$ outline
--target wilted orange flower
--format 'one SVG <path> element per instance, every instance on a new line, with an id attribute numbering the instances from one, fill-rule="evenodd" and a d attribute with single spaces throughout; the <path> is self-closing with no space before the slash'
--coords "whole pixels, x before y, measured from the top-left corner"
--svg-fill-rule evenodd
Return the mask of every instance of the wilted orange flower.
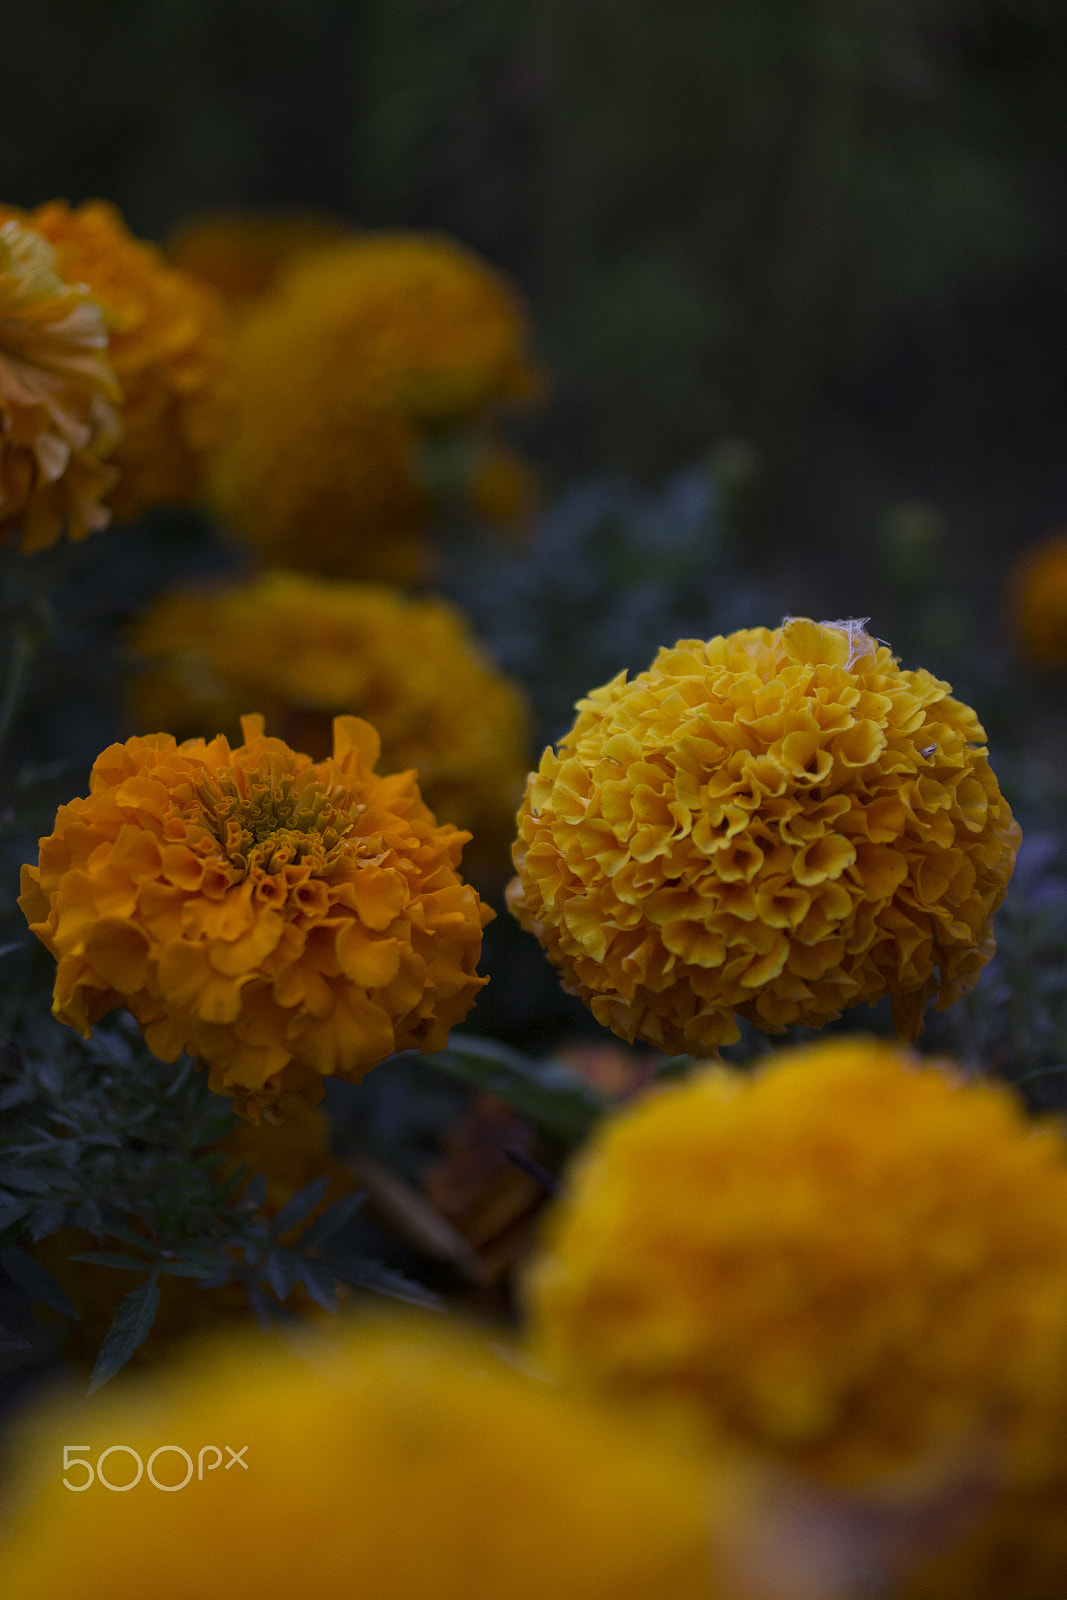
<path id="1" fill-rule="evenodd" d="M 758 1481 L 624 1425 L 509 1368 L 497 1349 L 446 1328 L 357 1327 L 290 1349 L 280 1341 L 235 1341 L 203 1351 L 168 1373 L 95 1396 L 92 1407 L 61 1405 L 20 1429 L 0 1530 L 0 1556 L 9 1600 L 50 1600 L 67 1593 L 94 1600 L 314 1600 L 356 1595 L 392 1600 L 743 1600 L 729 1547 L 760 1538 Z M 784 1600 L 789 1586 L 760 1588 L 761 1600 Z"/>
<path id="2" fill-rule="evenodd" d="M 1039 667 L 1054 668 L 1067 665 L 1067 531 L 1059 531 L 1025 553 L 1015 572 L 1012 589 L 1012 613 L 1017 635 L 1027 656 Z"/>
<path id="3" fill-rule="evenodd" d="M 54 251 L 39 235 L 12 219 L 0 224 L 0 540 L 18 534 L 24 552 L 54 544 L 65 528 L 76 541 L 107 524 L 111 514 L 100 502 L 115 480 L 115 469 L 103 463 L 121 433 L 115 405 L 121 393 L 107 355 L 108 339 L 102 313 L 84 285 L 69 286 L 56 273 Z"/>
<path id="4" fill-rule="evenodd" d="M 782 1052 L 752 1076 L 713 1067 L 608 1118 L 575 1168 L 531 1275 L 530 1294 L 539 1350 L 559 1372 L 615 1401 L 677 1405 L 706 1434 L 750 1445 L 841 1486 L 859 1486 L 922 1464 L 947 1447 L 991 1450 L 995 1467 L 1016 1483 L 1042 1482 L 1050 1469 L 1047 1409 L 1067 1386 L 1067 1154 L 1059 1128 L 1034 1128 L 1007 1087 L 961 1083 L 945 1063 L 925 1067 L 897 1046 L 858 1036 Z"/>
<path id="5" fill-rule="evenodd" d="M 475 974 L 483 926 L 493 915 L 456 871 L 466 834 L 436 821 L 421 801 L 413 772 L 384 778 L 373 772 L 380 741 L 370 725 L 350 716 L 334 720 L 334 756 L 318 763 L 264 734 L 262 717 L 244 718 L 245 744 L 232 750 L 225 737 L 177 743 L 163 733 L 111 746 L 94 763 L 90 796 L 60 808 L 54 833 L 41 842 L 40 865 L 24 867 L 21 905 L 33 930 L 58 959 L 53 1012 L 85 1035 L 106 1011 L 122 1005 L 139 1021 L 150 1049 L 167 1062 L 185 1050 L 210 1067 L 210 1085 L 254 1121 L 288 1091 L 319 1099 L 324 1075 L 357 1079 L 395 1050 L 441 1048 L 486 981 Z"/>
<path id="6" fill-rule="evenodd" d="M 207 459 L 228 425 L 231 399 L 228 335 L 222 303 L 213 289 L 168 266 L 157 247 L 131 237 L 117 209 L 104 201 L 91 201 L 73 210 L 63 201 L 52 201 L 27 214 L 4 208 L 0 215 L 15 216 L 47 238 L 56 251 L 57 270 L 69 284 L 85 284 L 105 309 L 109 336 L 108 353 L 122 390 L 122 438 L 112 457 L 121 474 L 107 498 L 117 518 L 129 519 L 155 503 L 188 500 L 200 492 Z"/>
<path id="7" fill-rule="evenodd" d="M 508 282 L 472 253 L 444 238 L 384 234 L 361 237 L 316 254 L 293 268 L 242 320 L 236 337 L 237 422 L 213 477 L 219 511 L 272 562 L 346 576 L 379 577 L 407 583 L 426 557 L 420 537 L 433 512 L 432 494 L 420 475 L 417 454 L 421 440 L 433 432 L 481 426 L 494 406 L 536 394 L 538 379 L 526 353 L 527 325 L 522 303 Z"/>
<path id="8" fill-rule="evenodd" d="M 849 1006 L 891 995 L 899 1033 L 917 1035 L 926 1000 L 940 992 L 940 1008 L 970 990 L 994 950 L 991 922 L 1010 878 L 1020 834 L 989 766 L 978 718 L 927 671 L 906 671 L 856 623 L 823 624 L 791 618 L 778 630 L 756 629 L 662 649 L 650 669 L 627 683 L 625 672 L 578 703 L 579 717 L 556 754 L 549 748 L 528 784 L 514 856 L 519 875 L 508 894 L 516 913 L 600 1020 L 629 1041 L 639 1037 L 669 1051 L 705 1054 L 739 1037 L 734 1011 L 770 1033 L 796 1023 L 819 1027 Z"/>
<path id="9" fill-rule="evenodd" d="M 213 286 L 233 309 L 241 308 L 273 287 L 280 275 L 303 257 L 337 243 L 351 229 L 344 221 L 317 212 L 219 212 L 192 219 L 172 236 L 165 247 L 170 264 Z"/>
<path id="10" fill-rule="evenodd" d="M 132 639 L 136 649 L 156 665 L 134 680 L 134 707 L 140 727 L 168 727 L 179 737 L 236 732 L 243 707 L 258 704 L 281 737 L 318 758 L 329 751 L 333 715 L 352 712 L 371 722 L 382 739 L 381 771 L 418 770 L 421 795 L 438 818 L 474 832 L 476 843 L 485 827 L 500 835 L 500 854 L 504 861 L 527 771 L 525 710 L 519 689 L 487 662 L 460 614 L 443 601 L 413 599 L 385 586 L 349 583 L 289 572 L 272 572 L 228 589 L 178 592 L 157 602 L 141 619 Z"/>

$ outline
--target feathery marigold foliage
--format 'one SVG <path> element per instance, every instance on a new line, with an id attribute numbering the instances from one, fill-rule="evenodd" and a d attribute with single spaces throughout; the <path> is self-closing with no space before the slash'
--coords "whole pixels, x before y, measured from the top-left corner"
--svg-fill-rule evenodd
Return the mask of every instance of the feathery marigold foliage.
<path id="1" fill-rule="evenodd" d="M 73 1587 L 82 1600 L 141 1600 L 149 1572 L 154 1600 L 292 1600 L 293 1596 L 375 1595 L 375 1600 L 462 1596 L 467 1600 L 698 1600 L 736 1592 L 712 1571 L 715 1543 L 743 1503 L 743 1493 L 697 1458 L 632 1435 L 618 1422 L 510 1369 L 496 1350 L 456 1334 L 388 1326 L 359 1327 L 293 1350 L 261 1339 L 211 1348 L 148 1387 L 129 1386 L 83 1410 L 46 1412 L 23 1431 L 0 1549 L 11 1600 L 49 1600 Z M 124 1496 L 94 1485 L 72 1495 L 60 1481 L 82 1482 L 86 1472 L 59 1466 L 76 1417 L 83 1461 L 118 1443 L 140 1454 L 145 1476 Z M 112 1484 L 132 1481 L 136 1462 L 121 1453 L 102 1464 Z M 180 1449 L 195 1463 L 185 1490 L 167 1494 L 150 1485 L 147 1464 L 158 1482 L 175 1488 L 190 1471 Z M 225 1446 L 246 1452 L 238 1467 L 223 1467 Z M 195 1465 L 206 1446 L 201 1480 Z"/>
<path id="2" fill-rule="evenodd" d="M 86 285 L 106 312 L 109 358 L 122 390 L 122 437 L 112 456 L 120 474 L 107 499 L 118 520 L 132 519 L 152 504 L 187 501 L 200 493 L 208 459 L 227 429 L 232 401 L 228 331 L 221 299 L 212 288 L 168 266 L 159 248 L 131 236 L 115 206 L 103 201 L 90 201 L 72 210 L 64 201 L 52 201 L 27 214 L 3 207 L 0 216 L 14 216 L 46 238 L 55 249 L 58 273 L 70 284 Z"/>
<path id="3" fill-rule="evenodd" d="M 330 1152 L 328 1124 L 320 1111 L 294 1097 L 285 1104 L 281 1122 L 239 1123 L 205 1155 L 223 1157 L 217 1176 L 227 1178 L 244 1163 L 247 1175 L 235 1192 L 234 1203 L 240 1207 L 249 1181 L 259 1175 L 267 1182 L 264 1197 L 257 1210 L 271 1220 L 297 1192 L 316 1179 L 329 1178 L 329 1186 L 320 1202 L 303 1220 L 310 1220 L 357 1187 L 350 1171 Z M 78 1322 L 65 1322 L 62 1352 L 67 1359 L 90 1373 L 121 1304 L 137 1280 L 126 1269 L 72 1259 L 77 1255 L 99 1250 L 99 1242 L 87 1231 L 67 1226 L 36 1244 L 32 1254 L 61 1287 L 81 1315 Z M 164 1274 L 159 1281 L 161 1300 L 149 1333 L 130 1358 L 134 1365 L 150 1364 L 171 1355 L 185 1340 L 208 1331 L 253 1318 L 246 1286 L 238 1280 L 206 1288 L 197 1278 Z M 322 1314 L 299 1281 L 285 1298 L 288 1309 L 305 1317 Z"/>
<path id="4" fill-rule="evenodd" d="M 184 742 L 163 733 L 110 746 L 94 764 L 90 795 L 59 808 L 54 833 L 41 841 L 39 867 L 24 866 L 21 906 L 32 929 L 57 958 L 53 1012 L 84 1035 L 109 1010 L 122 1005 L 138 1020 L 150 1050 L 167 1062 L 185 1050 L 210 1067 L 210 1085 L 253 1121 L 290 1091 L 318 1100 L 324 1075 L 357 1079 L 395 1050 L 439 1050 L 487 980 L 476 975 L 482 927 L 493 915 L 457 872 L 466 834 L 436 822 L 420 798 L 414 774 L 377 775 L 378 737 L 372 726 L 354 717 L 335 718 L 333 756 L 317 763 L 263 733 L 263 718 L 243 718 L 244 744 L 232 750 L 225 737 Z"/>
<path id="5" fill-rule="evenodd" d="M 167 241 L 165 253 L 173 266 L 213 286 L 232 310 L 239 310 L 272 288 L 283 273 L 304 257 L 336 244 L 350 229 L 341 219 L 313 212 L 221 212 L 204 215 L 188 222 Z"/>
<path id="6" fill-rule="evenodd" d="M 1046 1402 L 1062 1390 L 1067 1344 L 1067 1155 L 1059 1129 L 1030 1125 L 1008 1088 L 960 1083 L 943 1064 L 924 1067 L 901 1048 L 860 1036 L 784 1051 L 751 1078 L 720 1068 L 704 1071 L 610 1118 L 577 1164 L 529 1280 L 529 1296 L 542 1353 L 556 1369 L 607 1397 L 678 1405 L 707 1434 L 745 1442 L 841 1486 L 858 1486 L 929 1459 L 953 1442 L 968 1450 L 995 1439 L 1008 1475 L 1026 1482 L 1049 1470 Z"/>
<path id="7" fill-rule="evenodd" d="M 1060 668 L 1067 664 L 1067 530 L 1061 530 L 1025 553 L 1015 571 L 1012 587 L 1012 618 L 1017 638 L 1029 660 L 1041 668 Z"/>
<path id="8" fill-rule="evenodd" d="M 504 860 L 527 771 L 525 707 L 519 688 L 491 667 L 458 611 L 441 601 L 412 599 L 383 585 L 355 584 L 280 570 L 220 591 L 190 590 L 163 597 L 140 619 L 132 644 L 152 665 L 134 681 L 133 708 L 139 727 L 167 727 L 179 738 L 238 730 L 241 711 L 251 703 L 261 707 L 279 736 L 318 759 L 329 751 L 333 715 L 350 712 L 368 720 L 382 737 L 380 768 L 385 774 L 415 768 L 423 799 L 439 819 L 473 832 L 477 843 L 484 827 L 500 835 Z"/>
<path id="9" fill-rule="evenodd" d="M 55 252 L 40 235 L 10 217 L 0 225 L 0 540 L 18 535 L 22 551 L 29 552 L 54 544 L 65 530 L 77 541 L 110 522 L 110 511 L 100 503 L 116 479 L 115 469 L 104 462 L 122 432 L 115 407 L 122 394 L 108 358 L 108 337 L 102 311 L 83 284 L 67 285 L 56 271 Z"/>
<path id="10" fill-rule="evenodd" d="M 978 718 L 929 672 L 905 670 L 856 623 L 824 624 L 789 618 L 777 631 L 760 628 L 662 649 L 650 669 L 627 682 L 625 671 L 579 702 L 576 724 L 529 780 L 513 856 L 519 874 L 509 892 L 512 909 L 600 1021 L 630 1041 L 639 1037 L 671 1052 L 709 1053 L 739 1037 L 735 1012 L 772 1034 L 794 1023 L 820 1027 L 850 1006 L 891 995 L 899 1034 L 916 1037 L 926 1001 L 938 993 L 941 1009 L 970 990 L 994 950 L 991 922 L 1011 875 L 1020 834 L 990 768 Z"/>
<path id="11" fill-rule="evenodd" d="M 407 582 L 419 572 L 426 556 L 421 536 L 434 508 L 416 467 L 418 443 L 429 433 L 482 424 L 494 407 L 536 394 L 537 378 L 526 352 L 526 311 L 509 282 L 472 253 L 445 238 L 381 234 L 353 239 L 298 263 L 242 320 L 236 336 L 237 422 L 214 475 L 215 499 L 222 514 L 272 562 L 344 576 Z"/>

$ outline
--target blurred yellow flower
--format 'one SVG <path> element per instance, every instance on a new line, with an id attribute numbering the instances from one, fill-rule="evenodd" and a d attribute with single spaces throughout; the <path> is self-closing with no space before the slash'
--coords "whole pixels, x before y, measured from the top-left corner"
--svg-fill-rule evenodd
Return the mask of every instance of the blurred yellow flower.
<path id="1" fill-rule="evenodd" d="M 171 265 L 213 286 L 232 309 L 239 309 L 272 288 L 279 277 L 301 258 L 333 245 L 351 231 L 341 219 L 313 212 L 214 212 L 190 220 L 167 241 L 166 252 Z"/>
<path id="2" fill-rule="evenodd" d="M 391 1600 L 734 1600 L 738 1587 L 715 1571 L 716 1542 L 745 1503 L 745 1492 L 692 1456 L 634 1436 L 620 1424 L 510 1369 L 495 1349 L 451 1332 L 389 1326 L 361 1328 L 303 1344 L 297 1352 L 262 1339 L 210 1349 L 167 1376 L 45 1414 L 22 1431 L 0 1544 L 8 1600 L 53 1600 L 67 1592 L 83 1600 L 312 1600 L 355 1595 Z M 97 1479 L 97 1462 L 108 1483 L 132 1485 L 128 1493 L 109 1492 Z M 63 1456 L 73 1439 L 80 1466 Z"/>
<path id="3" fill-rule="evenodd" d="M 10 218 L 0 224 L 0 540 L 16 535 L 26 553 L 55 543 L 65 529 L 75 541 L 108 524 L 110 512 L 100 503 L 116 479 L 115 470 L 104 463 L 121 431 L 115 407 L 121 393 L 107 355 L 108 338 L 101 309 L 83 285 L 68 286 L 57 273 L 54 250 L 39 235 Z"/>
<path id="4" fill-rule="evenodd" d="M 122 438 L 112 456 L 120 475 L 107 499 L 118 519 L 133 518 L 154 503 L 186 501 L 200 493 L 207 461 L 229 424 L 232 397 L 227 325 L 221 301 L 213 289 L 168 266 L 158 248 L 131 236 L 115 206 L 94 200 L 72 210 L 64 201 L 52 201 L 27 214 L 3 207 L 0 216 L 14 216 L 44 236 L 54 246 L 59 274 L 70 284 L 86 286 L 106 311 L 109 358 L 122 389 Z"/>
<path id="5" fill-rule="evenodd" d="M 978 718 L 927 671 L 906 671 L 857 624 L 788 619 L 779 630 L 755 629 L 662 649 L 650 669 L 627 682 L 625 672 L 578 703 L 578 719 L 555 753 L 549 748 L 529 781 L 513 857 L 519 874 L 508 893 L 513 909 L 601 1022 L 631 1041 L 639 1037 L 669 1051 L 705 1054 L 739 1037 L 734 1012 L 770 1033 L 796 1023 L 819 1027 L 853 1005 L 891 995 L 899 1034 L 915 1038 L 927 999 L 939 993 L 940 1009 L 970 990 L 994 949 L 991 922 L 1010 878 L 1020 834 L 989 765 Z"/>
<path id="6" fill-rule="evenodd" d="M 210 1152 L 223 1158 L 217 1176 L 228 1177 L 244 1161 L 248 1173 L 233 1199 L 238 1204 L 250 1179 L 261 1174 L 268 1182 L 261 1210 L 269 1218 L 275 1217 L 289 1199 L 312 1180 L 328 1175 L 331 1184 L 311 1218 L 356 1187 L 354 1178 L 329 1149 L 328 1126 L 321 1112 L 295 1097 L 285 1104 L 280 1122 L 240 1123 Z M 64 1320 L 63 1356 L 90 1372 L 121 1302 L 136 1282 L 128 1270 L 72 1260 L 73 1256 L 102 1248 L 91 1233 L 67 1227 L 37 1243 L 32 1254 L 56 1278 L 81 1315 L 78 1322 Z M 131 1359 L 135 1365 L 148 1364 L 171 1355 L 184 1340 L 218 1326 L 250 1319 L 252 1314 L 245 1285 L 236 1281 L 217 1287 L 204 1287 L 198 1279 L 164 1273 L 159 1280 L 161 1298 L 152 1328 Z M 289 1311 L 316 1318 L 321 1310 L 299 1282 L 284 1301 Z"/>
<path id="7" fill-rule="evenodd" d="M 378 735 L 354 716 L 334 719 L 334 755 L 318 764 L 264 733 L 261 716 L 243 718 L 245 744 L 233 750 L 224 737 L 182 743 L 163 733 L 109 747 L 94 764 L 90 796 L 59 808 L 54 834 L 41 841 L 39 867 L 23 867 L 22 907 L 32 928 L 57 958 L 53 1012 L 85 1035 L 105 1012 L 122 1005 L 136 1017 L 154 1054 L 171 1062 L 184 1050 L 209 1066 L 211 1089 L 234 1097 L 238 1111 L 254 1120 L 289 1091 L 319 1099 L 324 1075 L 357 1079 L 397 1049 L 440 1049 L 487 980 L 476 975 L 482 928 L 493 915 L 457 874 L 465 833 L 437 823 L 420 799 L 414 773 L 377 776 Z"/>
<path id="8" fill-rule="evenodd" d="M 339 575 L 409 582 L 426 558 L 421 535 L 432 515 L 432 499 L 416 463 L 419 444 L 430 433 L 483 425 L 493 407 L 537 394 L 538 378 L 526 352 L 527 324 L 524 308 L 508 281 L 473 254 L 445 238 L 380 233 L 339 244 L 300 262 L 242 318 L 236 338 L 237 419 L 234 433 L 219 458 L 214 479 L 217 508 L 271 562 Z"/>
<path id="9" fill-rule="evenodd" d="M 1054 668 L 1067 666 L 1067 531 L 1058 531 L 1023 554 L 1015 572 L 1012 587 L 1012 613 L 1016 634 L 1027 657 L 1039 667 Z"/>
<path id="10" fill-rule="evenodd" d="M 334 714 L 355 713 L 373 724 L 382 739 L 380 768 L 385 773 L 417 769 L 421 796 L 439 819 L 472 831 L 477 842 L 484 827 L 501 836 L 501 854 L 505 860 L 527 771 L 525 707 L 519 689 L 488 664 L 460 614 L 440 600 L 415 600 L 385 586 L 349 583 L 290 572 L 272 572 L 226 590 L 180 592 L 158 601 L 141 619 L 133 636 L 134 647 L 154 665 L 135 680 L 132 700 L 139 727 L 171 728 L 178 738 L 236 731 L 242 710 L 254 703 L 286 741 L 318 758 L 328 753 Z"/>
<path id="11" fill-rule="evenodd" d="M 840 1486 L 858 1486 L 924 1463 L 949 1445 L 971 1450 L 997 1440 L 1007 1474 L 1029 1482 L 1049 1468 L 1043 1411 L 1063 1386 L 1067 1352 L 1067 1152 L 1058 1128 L 1033 1128 L 1006 1087 L 959 1084 L 944 1067 L 924 1067 L 900 1048 L 860 1036 L 784 1051 L 751 1077 L 719 1068 L 704 1071 L 613 1116 L 578 1163 L 528 1281 L 536 1338 L 551 1367 L 607 1398 L 679 1406 L 709 1436 L 747 1443 Z"/>

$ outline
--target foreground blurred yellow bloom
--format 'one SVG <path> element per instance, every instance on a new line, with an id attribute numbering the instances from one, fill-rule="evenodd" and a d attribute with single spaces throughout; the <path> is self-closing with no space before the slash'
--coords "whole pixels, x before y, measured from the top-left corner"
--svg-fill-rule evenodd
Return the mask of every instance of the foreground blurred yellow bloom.
<path id="1" fill-rule="evenodd" d="M 476 844 L 484 827 L 499 833 L 504 860 L 527 770 L 524 705 L 518 688 L 491 667 L 460 615 L 443 601 L 410 599 L 384 586 L 353 584 L 289 572 L 273 572 L 227 590 L 181 592 L 158 601 L 142 618 L 132 639 L 137 651 L 156 664 L 134 682 L 134 708 L 140 727 L 167 727 L 180 737 L 237 731 L 241 712 L 251 703 L 261 707 L 281 738 L 318 758 L 329 752 L 332 716 L 352 712 L 371 722 L 382 738 L 381 771 L 417 770 L 422 797 L 438 818 L 474 832 Z"/>
<path id="2" fill-rule="evenodd" d="M 1045 1413 L 1067 1386 L 1067 1154 L 1058 1128 L 1034 1129 L 1005 1087 L 961 1086 L 943 1068 L 924 1068 L 902 1050 L 863 1036 L 785 1051 L 752 1077 L 710 1069 L 613 1117 L 577 1166 L 530 1279 L 529 1292 L 541 1349 L 554 1367 L 605 1397 L 681 1407 L 706 1433 L 749 1444 L 837 1485 L 861 1485 L 921 1464 L 950 1447 L 972 1453 L 988 1446 L 1009 1482 L 1043 1483 L 1058 1457 Z"/>
<path id="3" fill-rule="evenodd" d="M 1054 668 L 1067 666 L 1067 531 L 1059 531 L 1025 553 L 1015 571 L 1012 593 L 1013 621 L 1018 638 L 1027 657 L 1039 667 Z"/>
<path id="4" fill-rule="evenodd" d="M 166 252 L 172 265 L 213 286 L 232 309 L 240 308 L 272 288 L 280 275 L 303 257 L 337 243 L 350 230 L 342 220 L 312 212 L 219 212 L 192 219 L 167 241 Z"/>
<path id="5" fill-rule="evenodd" d="M 105 309 L 109 336 L 108 353 L 122 390 L 122 438 L 112 457 L 121 474 L 107 499 L 118 518 L 132 518 L 152 504 L 188 500 L 200 492 L 207 458 L 217 445 L 228 423 L 231 399 L 228 336 L 221 300 L 209 286 L 169 267 L 157 247 L 131 237 L 117 209 L 104 201 L 91 201 L 73 210 L 63 201 L 53 201 L 28 214 L 4 209 L 43 235 L 55 248 L 58 272 L 70 284 L 86 286 Z"/>
<path id="6" fill-rule="evenodd" d="M 103 463 L 119 436 L 120 426 L 115 408 L 121 392 L 107 355 L 108 338 L 102 312 L 83 285 L 69 286 L 57 275 L 54 251 L 38 234 L 9 219 L 0 226 L 0 541 L 14 533 L 27 553 L 54 543 L 66 529 L 76 541 L 107 524 L 111 514 L 100 502 L 115 481 L 115 469 Z"/>
<path id="7" fill-rule="evenodd" d="M 24 867 L 21 905 L 33 930 L 58 959 L 53 1012 L 85 1035 L 105 1012 L 122 1005 L 136 1017 L 154 1054 L 170 1062 L 184 1050 L 209 1065 L 211 1088 L 235 1098 L 237 1109 L 253 1118 L 290 1090 L 318 1099 L 323 1075 L 356 1079 L 396 1050 L 441 1048 L 486 981 L 475 974 L 483 926 L 493 915 L 457 872 L 465 834 L 448 825 L 438 826 L 419 796 L 414 773 L 383 777 L 373 771 L 380 745 L 371 725 L 349 716 L 335 719 L 333 756 L 317 763 L 264 734 L 261 716 L 244 718 L 245 744 L 233 750 L 224 737 L 182 743 L 164 733 L 111 746 L 94 764 L 90 796 L 59 808 L 54 834 L 41 841 L 40 867 Z"/>
<path id="8" fill-rule="evenodd" d="M 907 671 L 858 624 L 787 619 L 779 630 L 756 629 L 662 649 L 650 669 L 627 682 L 625 672 L 578 703 L 579 717 L 555 753 L 549 748 L 528 784 L 514 856 L 519 875 L 510 892 L 513 909 L 601 1022 L 629 1040 L 641 1038 L 670 1051 L 709 1054 L 739 1036 L 735 1012 L 770 1033 L 796 1023 L 819 1027 L 850 1006 L 891 995 L 899 1034 L 915 1038 L 927 999 L 938 994 L 941 1009 L 969 991 L 994 949 L 992 918 L 1010 879 L 1020 834 L 988 763 L 983 730 L 973 712 L 926 671 Z"/>
<path id="9" fill-rule="evenodd" d="M 421 536 L 433 509 L 417 469 L 416 448 L 426 434 L 481 423 L 495 405 L 534 394 L 538 381 L 526 353 L 527 327 L 524 308 L 508 282 L 472 253 L 444 238 L 386 234 L 362 237 L 316 254 L 298 265 L 242 319 L 236 340 L 237 423 L 214 476 L 218 509 L 272 562 L 346 576 L 377 576 L 404 583 L 417 573 L 424 556 Z"/>
<path id="10" fill-rule="evenodd" d="M 20 1466 L 7 1498 L 8 1532 L 0 1547 L 5 1600 L 145 1600 L 345 1600 L 684 1600 L 739 1600 L 737 1588 L 714 1571 L 715 1540 L 743 1499 L 732 1483 L 712 1481 L 696 1459 L 638 1440 L 608 1419 L 509 1369 L 491 1347 L 389 1327 L 305 1344 L 298 1354 L 260 1340 L 210 1351 L 151 1388 L 135 1388 L 44 1418 L 21 1439 Z M 127 1493 L 108 1491 L 95 1474 L 118 1486 L 133 1483 L 140 1458 L 143 1476 Z M 80 1465 L 65 1466 L 63 1449 L 73 1441 Z"/>

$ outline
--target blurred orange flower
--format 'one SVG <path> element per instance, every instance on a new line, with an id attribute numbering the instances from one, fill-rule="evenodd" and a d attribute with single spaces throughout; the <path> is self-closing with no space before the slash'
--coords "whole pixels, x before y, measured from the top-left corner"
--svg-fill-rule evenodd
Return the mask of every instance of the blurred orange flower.
<path id="1" fill-rule="evenodd" d="M 476 975 L 482 928 L 493 915 L 457 872 L 465 834 L 436 821 L 421 801 L 413 772 L 384 778 L 373 772 L 380 742 L 371 725 L 349 716 L 335 719 L 333 756 L 317 763 L 264 734 L 262 717 L 246 717 L 244 745 L 232 750 L 225 737 L 177 743 L 164 733 L 111 746 L 94 763 L 90 796 L 60 808 L 54 833 L 41 842 L 39 867 L 23 867 L 22 907 L 32 928 L 58 959 L 53 1012 L 85 1035 L 105 1012 L 122 1005 L 136 1017 L 154 1054 L 170 1062 L 184 1050 L 209 1065 L 211 1086 L 253 1121 L 289 1091 L 318 1099 L 324 1075 L 357 1079 L 398 1049 L 440 1049 L 487 980 Z"/>
<path id="2" fill-rule="evenodd" d="M 1012 586 L 1012 614 L 1016 633 L 1027 656 L 1037 667 L 1054 668 L 1067 666 L 1067 530 L 1056 532 L 1024 554 L 1015 571 Z"/>
<path id="3" fill-rule="evenodd" d="M 122 432 L 115 407 L 122 394 L 108 358 L 108 338 L 103 313 L 84 285 L 67 285 L 57 273 L 54 250 L 38 234 L 9 217 L 0 227 L 0 539 L 16 535 L 26 553 L 53 544 L 66 529 L 75 541 L 110 522 L 110 512 L 100 503 L 114 483 L 117 473 L 104 462 Z"/>
<path id="4" fill-rule="evenodd" d="M 337 243 L 352 229 L 341 219 L 310 211 L 286 212 L 217 212 L 194 218 L 170 236 L 165 249 L 171 265 L 213 286 L 231 308 L 238 310 L 272 288 L 282 273 L 306 256 Z"/>
<path id="5" fill-rule="evenodd" d="M 0 216 L 15 217 L 44 236 L 55 248 L 58 273 L 70 284 L 84 284 L 106 311 L 109 358 L 122 389 L 122 438 L 112 457 L 120 475 L 107 499 L 118 519 L 133 518 L 152 504 L 188 500 L 200 492 L 207 460 L 228 426 L 232 399 L 228 332 L 221 300 L 212 288 L 168 266 L 158 248 L 131 236 L 116 208 L 105 201 L 92 201 L 73 209 L 58 199 L 27 213 L 0 207 Z"/>

